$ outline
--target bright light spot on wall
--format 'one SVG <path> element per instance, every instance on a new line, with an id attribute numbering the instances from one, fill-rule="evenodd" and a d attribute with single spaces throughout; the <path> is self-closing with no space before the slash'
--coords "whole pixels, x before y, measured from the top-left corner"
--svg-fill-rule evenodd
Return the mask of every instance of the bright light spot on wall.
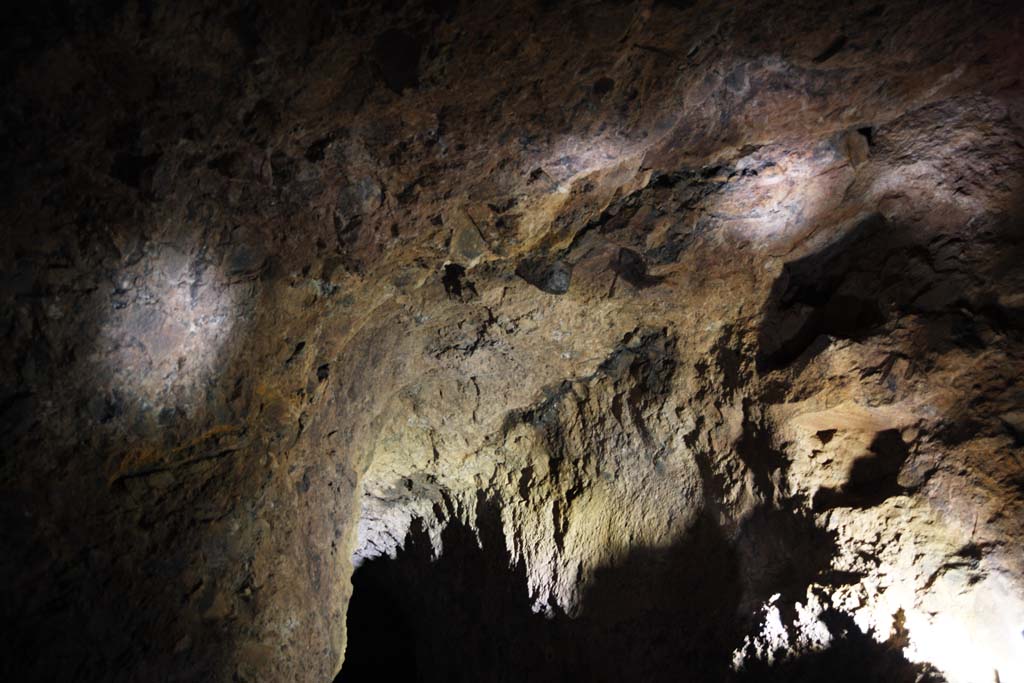
<path id="1" fill-rule="evenodd" d="M 832 150 L 810 149 L 797 150 L 766 148 L 739 160 L 734 168 L 725 169 L 717 176 L 710 178 L 708 182 L 720 184 L 719 189 L 708 200 L 708 215 L 738 238 L 752 242 L 755 247 L 772 245 L 780 241 L 797 238 L 813 230 L 818 219 L 840 205 L 852 172 L 844 159 Z"/>
<path id="2" fill-rule="evenodd" d="M 197 266 L 198 258 L 169 245 L 155 248 L 151 259 L 143 259 L 146 268 L 127 269 L 117 278 L 109 312 L 101 328 L 96 347 L 97 363 L 106 370 L 109 389 L 139 403 L 143 410 L 181 410 L 203 401 L 204 389 L 216 376 L 225 342 L 231 337 L 238 314 L 236 308 L 237 286 L 231 285 L 215 268 Z"/>
<path id="3" fill-rule="evenodd" d="M 541 164 L 545 172 L 557 185 L 556 191 L 560 193 L 568 193 L 575 180 L 598 172 L 607 171 L 622 165 L 628 166 L 632 176 L 646 148 L 638 144 L 606 138 L 584 139 L 574 136 L 566 136 L 555 145 L 551 153 Z"/>
<path id="4" fill-rule="evenodd" d="M 971 683 L 979 681 L 1024 681 L 1024 599 L 1000 576 L 992 575 L 972 585 L 969 578 L 960 570 L 952 570 L 943 574 L 922 598 L 918 609 L 908 610 L 906 623 L 911 642 L 905 653 L 911 661 L 930 662 L 944 672 L 950 683 Z"/>

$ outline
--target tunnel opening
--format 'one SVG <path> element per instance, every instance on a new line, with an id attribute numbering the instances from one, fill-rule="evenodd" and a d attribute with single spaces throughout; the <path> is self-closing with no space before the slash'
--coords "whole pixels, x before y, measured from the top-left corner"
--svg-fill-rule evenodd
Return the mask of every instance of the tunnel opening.
<path id="1" fill-rule="evenodd" d="M 355 571 L 347 619 L 348 644 L 344 664 L 334 683 L 382 680 L 421 681 L 686 681 L 756 683 L 886 680 L 899 683 L 942 682 L 935 669 L 908 661 L 902 651 L 907 634 L 894 623 L 894 632 L 884 643 L 861 631 L 850 618 L 830 608 L 821 615 L 833 636 L 828 644 L 793 657 L 779 651 L 767 659 L 747 659 L 737 668 L 736 648 L 756 624 L 756 614 L 744 612 L 745 576 L 759 569 L 746 564 L 774 561 L 744 548 L 750 540 L 727 539 L 715 521 L 702 517 L 682 540 L 667 549 L 640 548 L 597 570 L 583 593 L 581 612 L 571 617 L 554 605 L 540 610 L 528 593 L 527 571 L 522 562 L 514 562 L 505 546 L 498 507 L 479 502 L 475 524 L 450 519 L 441 533 L 441 549 L 438 553 L 423 520 L 414 520 L 404 544 L 394 555 L 365 560 Z M 800 594 L 812 577 L 797 578 L 789 571 L 776 577 L 790 595 Z M 757 535 L 801 534 L 797 523 L 783 523 L 776 529 L 762 524 Z"/>
<path id="2" fill-rule="evenodd" d="M 335 680 L 339 682 L 372 680 L 386 674 L 397 680 L 419 680 L 416 662 L 416 633 L 406 606 L 390 588 L 384 573 L 371 563 L 356 570 L 353 576 L 353 594 L 348 609 L 348 634 L 347 653 L 343 668 Z"/>
<path id="3" fill-rule="evenodd" d="M 348 617 L 348 649 L 337 683 L 374 680 L 383 676 L 391 680 L 439 681 L 714 680 L 715 673 L 728 670 L 738 589 L 735 555 L 714 523 L 699 523 L 680 543 L 665 549 L 639 548 L 595 571 L 582 594 L 580 613 L 571 617 L 556 605 L 538 605 L 529 592 L 525 564 L 513 561 L 505 545 L 498 508 L 480 502 L 474 527 L 452 519 L 441 533 L 441 551 L 437 556 L 422 522 L 414 522 L 405 543 L 394 558 L 380 557 L 366 561 L 355 571 Z"/>
<path id="4" fill-rule="evenodd" d="M 450 521 L 441 534 L 442 551 L 437 555 L 423 520 L 413 520 L 404 544 L 393 558 L 383 556 L 367 560 L 355 570 L 347 620 L 348 644 L 344 663 L 335 683 L 348 683 L 381 679 L 419 681 L 488 680 L 529 680 L 530 672 L 515 666 L 526 662 L 523 657 L 513 657 L 513 651 L 526 655 L 525 641 L 541 627 L 544 618 L 534 613 L 526 590 L 526 575 L 522 565 L 512 565 L 499 535 L 477 530 L 457 520 Z"/>

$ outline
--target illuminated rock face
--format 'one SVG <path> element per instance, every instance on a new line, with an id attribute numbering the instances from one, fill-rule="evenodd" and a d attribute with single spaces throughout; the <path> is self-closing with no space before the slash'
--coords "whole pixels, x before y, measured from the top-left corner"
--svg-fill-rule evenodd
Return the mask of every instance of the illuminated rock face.
<path id="1" fill-rule="evenodd" d="M 1014 4 L 915 3 L 798 7 L 793 3 L 406 3 L 353 5 L 188 3 L 26 9 L 4 40 L 2 364 L 0 498 L 5 680 L 303 680 L 366 680 L 365 672 L 425 680 L 935 680 L 1024 681 L 1024 454 L 1024 276 L 1021 10 Z"/>

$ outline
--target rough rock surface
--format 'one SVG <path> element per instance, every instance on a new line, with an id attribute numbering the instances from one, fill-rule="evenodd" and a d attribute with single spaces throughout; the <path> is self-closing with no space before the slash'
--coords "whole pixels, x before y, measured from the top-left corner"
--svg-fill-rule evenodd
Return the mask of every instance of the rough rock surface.
<path id="1" fill-rule="evenodd" d="M 0 122 L 2 299 L 0 517 L 4 680 L 324 681 L 384 669 L 427 680 L 820 680 L 823 672 L 854 674 L 861 680 L 1024 681 L 1024 320 L 1024 65 L 1020 5 L 1010 2 L 587 2 L 39 2 L 4 20 Z"/>

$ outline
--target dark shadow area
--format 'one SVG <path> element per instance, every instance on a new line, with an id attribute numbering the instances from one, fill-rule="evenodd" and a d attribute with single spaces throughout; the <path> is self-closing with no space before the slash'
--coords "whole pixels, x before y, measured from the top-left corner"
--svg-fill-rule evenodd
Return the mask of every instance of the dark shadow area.
<path id="1" fill-rule="evenodd" d="M 521 564 L 510 566 L 496 507 L 479 503 L 481 548 L 473 531 L 454 521 L 443 532 L 444 551 L 432 562 L 429 540 L 421 527 L 415 527 L 397 559 L 380 558 L 366 563 L 356 571 L 348 621 L 349 643 L 345 663 L 337 682 L 384 680 L 446 681 L 645 681 L 720 680 L 728 670 L 730 648 L 736 637 L 733 621 L 739 593 L 735 556 L 715 524 L 702 520 L 681 543 L 667 549 L 644 549 L 632 552 L 619 563 L 598 570 L 583 598 L 583 613 L 574 619 L 559 613 L 551 619 L 534 612 L 527 591 L 525 568 Z"/>
<path id="2" fill-rule="evenodd" d="M 781 594 L 784 598 L 803 599 L 808 585 L 813 582 L 842 581 L 843 577 L 834 577 L 830 571 L 831 561 L 838 551 L 834 532 L 817 527 L 810 516 L 798 510 L 786 510 L 766 506 L 757 510 L 742 522 L 734 542 L 736 553 L 743 571 L 745 593 L 739 618 L 753 617 L 753 611 L 757 609 L 774 594 Z M 741 625 L 748 629 L 755 625 L 749 622 Z"/>
<path id="3" fill-rule="evenodd" d="M 172 516 L 173 495 L 155 502 L 152 510 L 140 513 L 127 530 L 116 529 L 110 509 L 123 494 L 112 495 L 109 503 L 98 502 L 83 491 L 72 491 L 84 519 L 77 521 L 60 520 L 48 528 L 24 513 L 42 505 L 29 497 L 4 495 L 0 510 L 0 541 L 6 554 L 0 565 L 0 580 L 11 589 L 0 608 L 0 637 L 7 651 L 0 662 L 0 681 L 168 681 L 207 680 L 219 673 L 224 650 L 231 647 L 231 636 L 206 625 L 196 632 L 185 655 L 174 658 L 175 647 L 180 647 L 182 635 L 168 615 L 182 608 L 188 597 L 179 587 L 178 574 L 192 558 L 191 530 L 172 529 L 160 524 L 160 516 Z M 146 544 L 143 559 L 114 554 L 125 539 Z M 75 544 L 85 531 L 110 541 L 80 551 Z M 197 497 L 213 498 L 215 485 L 202 487 Z M 97 528 L 106 527 L 106 537 Z"/>
<path id="4" fill-rule="evenodd" d="M 822 488 L 814 496 L 813 506 L 817 511 L 839 507 L 867 508 L 875 506 L 892 496 L 904 494 L 905 490 L 897 481 L 900 470 L 909 455 L 909 449 L 902 439 L 898 429 L 890 429 L 878 433 L 869 447 L 869 454 L 856 459 L 852 465 L 848 481 L 840 488 Z"/>
<path id="5" fill-rule="evenodd" d="M 1019 308 L 998 296 L 998 289 L 1020 279 L 1024 242 L 1024 229 L 1017 211 L 1003 216 L 987 216 L 970 234 L 924 233 L 919 229 L 891 223 L 878 213 L 869 215 L 823 249 L 785 264 L 765 304 L 759 328 L 757 366 L 762 373 L 792 366 L 799 368 L 827 346 L 827 337 L 860 341 L 881 332 L 892 323 L 912 315 L 921 353 L 961 349 L 975 353 L 987 347 L 993 334 L 1019 344 L 1024 321 Z"/>
<path id="6" fill-rule="evenodd" d="M 420 37 L 399 29 L 388 29 L 376 38 L 373 48 L 373 56 L 381 77 L 389 89 L 398 94 L 407 89 L 416 87 L 419 81 L 419 65 L 423 42 Z"/>
<path id="7" fill-rule="evenodd" d="M 400 681 L 416 680 L 416 634 L 406 607 L 388 587 L 389 573 L 383 565 L 385 558 L 368 563 L 367 567 L 355 572 L 353 579 L 353 591 L 348 608 L 348 620 L 349 626 L 344 667 L 336 680 L 345 681 L 393 680 Z M 409 538 L 405 551 L 429 562 L 430 544 L 418 519 Z"/>
<path id="8" fill-rule="evenodd" d="M 563 680 L 651 681 L 720 680 L 728 670 L 732 645 L 739 636 L 735 619 L 740 593 L 740 575 L 737 556 L 714 521 L 703 517 L 684 539 L 665 549 L 644 548 L 632 551 L 622 563 L 600 569 L 583 597 L 583 613 L 576 621 L 562 620 L 559 633 L 562 639 L 573 643 L 573 668 Z"/>
<path id="9" fill-rule="evenodd" d="M 739 604 L 745 589 L 740 574 L 754 577 L 748 592 L 759 594 L 781 590 L 792 595 L 803 594 L 808 582 L 822 573 L 833 550 L 832 540 L 807 529 L 810 521 L 783 511 L 765 512 L 748 521 L 735 544 L 728 542 L 715 522 L 703 517 L 683 540 L 665 549 L 635 549 L 619 562 L 598 570 L 584 594 L 582 612 L 576 619 L 557 612 L 551 619 L 534 612 L 527 593 L 525 568 L 520 564 L 511 565 L 501 532 L 498 508 L 479 501 L 480 542 L 473 531 L 455 520 L 443 531 L 443 554 L 434 561 L 429 540 L 422 526 L 416 524 L 397 559 L 380 558 L 367 562 L 356 571 L 348 618 L 348 647 L 344 666 L 335 683 L 383 680 L 420 681 L 700 681 L 913 681 L 922 670 L 906 662 L 897 647 L 877 644 L 841 615 L 829 615 L 829 624 L 839 636 L 833 648 L 772 667 L 754 662 L 739 674 L 732 671 L 732 651 L 750 629 L 757 614 Z"/>
<path id="10" fill-rule="evenodd" d="M 889 242 L 901 231 L 895 230 L 879 214 L 872 214 L 861 221 L 844 235 L 821 250 L 786 264 L 774 285 L 766 306 L 759 334 L 758 368 L 763 371 L 776 369 L 791 364 L 809 350 L 823 334 L 838 338 L 859 339 L 868 336 L 886 321 L 887 302 L 883 300 L 884 283 L 879 272 L 886 260 L 879 256 L 890 248 Z"/>

